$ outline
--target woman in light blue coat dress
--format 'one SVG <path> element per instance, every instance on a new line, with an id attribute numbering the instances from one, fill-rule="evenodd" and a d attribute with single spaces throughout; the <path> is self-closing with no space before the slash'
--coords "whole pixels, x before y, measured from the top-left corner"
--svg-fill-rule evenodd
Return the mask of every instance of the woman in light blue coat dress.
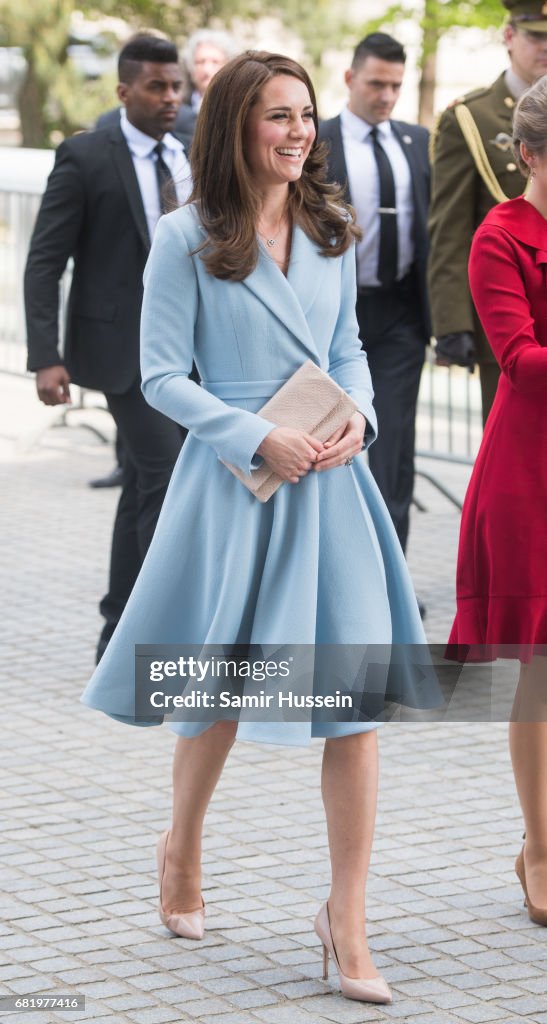
<path id="1" fill-rule="evenodd" d="M 316 144 L 317 116 L 312 84 L 304 70 L 286 57 L 252 52 L 236 58 L 216 75 L 204 100 L 192 154 L 195 189 L 190 204 L 161 219 L 146 270 L 142 325 L 143 390 L 148 402 L 190 430 L 174 473 L 150 550 L 118 628 L 83 697 L 85 703 L 125 722 L 155 725 L 155 720 L 135 722 L 134 644 L 290 645 L 423 645 L 425 640 L 406 565 L 389 517 L 361 452 L 375 438 L 376 426 L 367 361 L 360 344 L 355 313 L 355 222 L 334 186 L 324 183 L 324 156 Z M 370 958 L 365 931 L 365 890 L 376 808 L 377 746 L 375 722 L 317 722 L 312 718 L 298 722 L 175 721 L 171 726 L 179 735 L 175 757 L 173 826 L 158 842 L 161 918 L 176 934 L 200 938 L 204 927 L 200 861 L 203 819 L 234 737 L 279 743 L 306 743 L 311 736 L 325 736 L 322 781 L 332 867 L 331 895 L 314 922 L 326 957 L 332 955 L 346 997 L 385 1003 L 392 997 Z M 353 398 L 359 411 L 324 444 L 300 430 L 278 427 L 255 413 L 307 359 L 313 361 Z M 229 463 L 246 473 L 263 460 L 285 481 L 268 503 L 259 503 L 223 463 Z M 201 387 L 188 378 L 194 359 L 202 381 Z"/>

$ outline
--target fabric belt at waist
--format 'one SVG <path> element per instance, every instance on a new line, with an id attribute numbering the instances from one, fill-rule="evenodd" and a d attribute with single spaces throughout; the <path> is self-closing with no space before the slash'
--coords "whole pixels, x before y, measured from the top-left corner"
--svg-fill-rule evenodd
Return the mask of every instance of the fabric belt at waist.
<path id="1" fill-rule="evenodd" d="M 286 381 L 284 378 L 277 380 L 253 381 L 201 381 L 201 386 L 218 398 L 235 400 L 239 399 L 260 398 L 265 401 L 274 395 Z"/>

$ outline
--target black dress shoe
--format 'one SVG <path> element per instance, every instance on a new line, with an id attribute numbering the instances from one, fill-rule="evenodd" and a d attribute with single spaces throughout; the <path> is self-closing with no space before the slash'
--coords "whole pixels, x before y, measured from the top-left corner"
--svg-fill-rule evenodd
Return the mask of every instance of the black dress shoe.
<path id="1" fill-rule="evenodd" d="M 108 475 L 91 481 L 89 481 L 89 486 L 96 489 L 103 488 L 107 488 L 121 486 L 123 482 L 123 470 L 121 466 L 117 465 Z"/>

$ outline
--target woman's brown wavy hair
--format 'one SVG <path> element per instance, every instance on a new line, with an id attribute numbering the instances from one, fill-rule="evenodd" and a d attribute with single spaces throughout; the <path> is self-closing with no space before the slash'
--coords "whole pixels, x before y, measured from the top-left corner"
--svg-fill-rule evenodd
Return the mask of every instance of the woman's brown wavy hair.
<path id="1" fill-rule="evenodd" d="M 200 248 L 202 258 L 209 273 L 218 278 L 241 281 L 253 271 L 259 258 L 256 227 L 260 210 L 260 197 L 245 157 L 244 134 L 249 111 L 256 102 L 264 85 L 276 75 L 288 75 L 299 79 L 307 87 L 313 106 L 313 117 L 317 134 L 318 125 L 316 98 L 311 80 L 303 67 L 288 57 L 263 51 L 247 51 L 232 60 L 217 72 L 206 92 L 199 115 L 191 152 L 191 162 L 194 185 L 189 202 L 196 202 L 207 239 Z M 347 250 L 354 238 L 360 237 L 353 210 L 344 202 L 342 188 L 326 182 L 326 145 L 319 142 L 315 139 L 299 180 L 289 184 L 289 210 L 292 217 L 326 257 L 337 257 Z"/>

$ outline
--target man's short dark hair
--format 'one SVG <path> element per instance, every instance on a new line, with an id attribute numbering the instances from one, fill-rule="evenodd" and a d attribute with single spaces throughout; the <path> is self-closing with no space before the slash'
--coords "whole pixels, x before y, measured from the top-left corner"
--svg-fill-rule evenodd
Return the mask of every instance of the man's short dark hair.
<path id="1" fill-rule="evenodd" d="M 143 33 L 139 33 L 130 38 L 120 52 L 118 59 L 118 73 L 119 81 L 125 84 L 131 84 L 141 72 L 143 62 L 169 64 L 178 63 L 179 59 L 177 48 L 170 40 L 162 37 Z"/>
<path id="2" fill-rule="evenodd" d="M 402 45 L 387 33 L 376 32 L 368 35 L 362 40 L 358 44 L 354 51 L 351 68 L 355 71 L 363 64 L 367 57 L 372 56 L 385 61 L 395 63 L 406 63 L 406 53 Z"/>

